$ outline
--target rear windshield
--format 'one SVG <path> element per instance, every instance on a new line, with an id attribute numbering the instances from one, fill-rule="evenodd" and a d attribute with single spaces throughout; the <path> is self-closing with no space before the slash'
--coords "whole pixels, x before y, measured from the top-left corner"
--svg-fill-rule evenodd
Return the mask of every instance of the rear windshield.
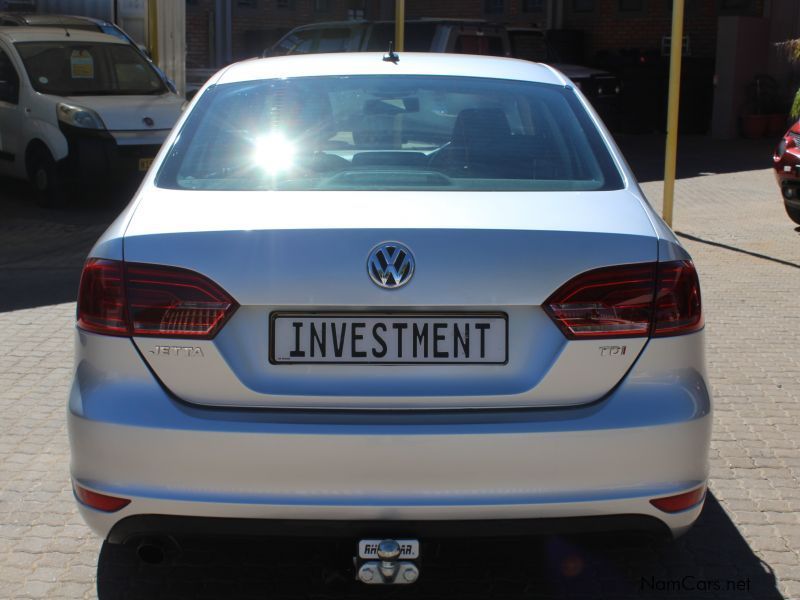
<path id="1" fill-rule="evenodd" d="M 404 33 L 404 52 L 426 52 L 431 51 L 437 26 L 435 23 L 415 22 L 406 22 Z M 365 50 L 379 52 L 387 51 L 396 34 L 394 23 L 376 23 L 370 28 Z"/>
<path id="2" fill-rule="evenodd" d="M 96 95 L 141 95 L 166 93 L 166 89 L 160 77 L 150 64 L 132 46 L 119 44 L 57 41 L 42 42 L 20 42 L 15 44 L 23 62 L 31 83 L 35 90 L 41 93 L 63 96 Z"/>
<path id="3" fill-rule="evenodd" d="M 373 75 L 293 78 L 227 84 L 209 88 L 198 101 L 163 164 L 156 180 L 159 187 L 202 190 L 383 190 L 406 189 L 439 190 L 597 190 L 620 189 L 622 180 L 600 135 L 572 90 L 561 86 L 516 81 L 450 76 Z"/>

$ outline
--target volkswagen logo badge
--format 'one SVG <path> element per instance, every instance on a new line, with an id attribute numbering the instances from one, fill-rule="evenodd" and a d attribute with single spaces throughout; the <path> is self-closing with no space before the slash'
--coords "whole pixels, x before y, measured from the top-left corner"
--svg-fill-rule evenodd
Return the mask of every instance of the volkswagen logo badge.
<path id="1" fill-rule="evenodd" d="M 388 289 L 395 289 L 407 284 L 413 275 L 415 266 L 413 254 L 407 246 L 398 242 L 390 241 L 378 244 L 370 251 L 367 262 L 368 273 L 373 282 L 380 287 Z"/>
<path id="2" fill-rule="evenodd" d="M 152 127 L 154 124 L 154 120 L 150 117 L 147 116 L 142 119 L 143 123 L 149 127 Z"/>

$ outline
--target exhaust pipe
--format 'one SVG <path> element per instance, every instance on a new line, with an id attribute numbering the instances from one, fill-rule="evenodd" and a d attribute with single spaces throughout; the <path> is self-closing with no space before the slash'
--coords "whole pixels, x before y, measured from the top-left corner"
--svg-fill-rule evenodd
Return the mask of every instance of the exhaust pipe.
<path id="1" fill-rule="evenodd" d="M 142 538 L 136 545 L 136 554 L 138 558 L 142 563 L 155 566 L 162 565 L 170 559 L 177 555 L 180 551 L 178 544 L 172 537 L 165 538 Z"/>

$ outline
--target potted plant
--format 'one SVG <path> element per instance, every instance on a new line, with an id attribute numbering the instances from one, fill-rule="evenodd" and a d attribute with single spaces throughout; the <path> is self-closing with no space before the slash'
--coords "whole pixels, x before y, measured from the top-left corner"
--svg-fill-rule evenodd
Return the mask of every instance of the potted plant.
<path id="1" fill-rule="evenodd" d="M 777 109 L 777 83 L 770 75 L 757 75 L 746 89 L 746 102 L 745 111 L 741 121 L 742 135 L 746 138 L 753 139 L 763 137 L 772 131 L 772 127 L 778 122 L 783 126 L 785 116 L 781 115 Z"/>

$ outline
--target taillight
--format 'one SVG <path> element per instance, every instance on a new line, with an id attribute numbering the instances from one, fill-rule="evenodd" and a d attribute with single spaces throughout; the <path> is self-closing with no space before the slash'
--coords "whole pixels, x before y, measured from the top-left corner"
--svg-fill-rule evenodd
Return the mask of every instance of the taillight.
<path id="1" fill-rule="evenodd" d="M 656 270 L 656 263 L 602 268 L 584 273 L 567 282 L 548 299 L 544 307 L 565 335 L 570 339 L 648 336 L 651 326 Z"/>
<path id="2" fill-rule="evenodd" d="M 146 336 L 212 338 L 237 306 L 236 302 L 218 285 L 201 275 L 185 269 L 150 265 L 125 263 L 125 282 L 128 312 L 133 336 Z"/>
<path id="3" fill-rule="evenodd" d="M 80 328 L 89 331 L 111 335 L 129 335 L 129 329 L 126 316 L 122 267 L 122 263 L 115 261 L 100 259 L 89 259 L 84 266 L 79 287 L 77 321 Z"/>
<path id="4" fill-rule="evenodd" d="M 653 335 L 657 337 L 661 337 L 688 333 L 702 329 L 704 322 L 702 311 L 699 282 L 697 274 L 693 264 L 689 261 L 677 261 L 659 264 Z"/>
<path id="5" fill-rule="evenodd" d="M 661 263 L 648 263 L 608 267 L 585 272 L 564 284 L 545 303 L 543 307 L 568 339 L 579 339 L 660 336 L 676 335 L 700 330 L 703 326 L 699 286 L 696 272 L 690 260 Z"/>
<path id="6" fill-rule="evenodd" d="M 213 338 L 227 319 L 231 316 L 238 306 L 234 299 L 215 283 L 202 275 L 182 268 L 94 259 L 90 259 L 85 265 L 79 293 L 78 310 L 78 326 L 85 330 L 111 335 L 182 337 L 205 339 Z"/>

